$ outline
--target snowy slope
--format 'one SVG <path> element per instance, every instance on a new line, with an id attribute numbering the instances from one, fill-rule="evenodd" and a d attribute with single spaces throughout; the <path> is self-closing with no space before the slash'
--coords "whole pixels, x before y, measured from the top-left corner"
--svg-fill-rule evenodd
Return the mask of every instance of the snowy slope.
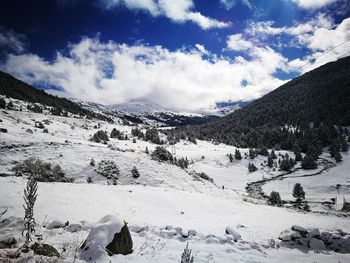
<path id="1" fill-rule="evenodd" d="M 0 133 L 0 174 L 11 174 L 11 169 L 15 163 L 29 157 L 36 157 L 54 164 L 60 164 L 67 175 L 75 179 L 74 183 L 39 183 L 38 198 L 34 211 L 38 233 L 42 234 L 46 242 L 54 245 L 62 255 L 60 260 L 64 262 L 73 262 L 76 248 L 84 241 L 92 225 L 107 214 L 117 214 L 128 223 L 134 243 L 134 251 L 132 255 L 107 257 L 104 262 L 110 260 L 114 262 L 178 262 L 182 251 L 188 241 L 195 254 L 195 262 L 298 262 L 350 262 L 350 255 L 332 252 L 320 253 L 282 247 L 277 249 L 268 246 L 270 239 L 276 240 L 281 232 L 295 224 L 329 230 L 340 229 L 350 233 L 349 218 L 330 214 L 304 213 L 289 209 L 269 206 L 258 200 L 249 200 L 245 188 L 247 183 L 278 175 L 280 171 L 272 171 L 261 165 L 267 158 L 260 156 L 253 160 L 244 157 L 249 149 L 240 149 L 244 159 L 230 163 L 227 154 L 235 151 L 235 147 L 221 144 L 217 145 L 199 140 L 197 145 L 183 140 L 174 147 L 166 146 L 170 151 L 175 150 L 177 157 L 186 157 L 194 162 L 185 170 L 170 164 L 154 161 L 144 152 L 146 147 L 152 152 L 156 145 L 142 141 L 132 142 L 130 133 L 132 127 L 92 120 L 32 113 L 25 110 L 19 111 L 0 111 L 0 127 L 8 128 L 8 133 Z M 23 213 L 23 192 L 26 182 L 25 178 L 9 176 L 0 178 L 0 211 L 8 207 L 7 217 L 11 217 L 12 226 L 0 226 L 0 236 L 13 232 L 19 240 L 24 240 L 20 235 Z M 334 195 L 333 186 L 337 183 L 346 184 L 350 160 L 346 154 L 343 163 L 315 177 L 305 177 L 302 182 L 308 198 L 319 197 L 331 199 Z M 92 157 L 97 163 L 103 159 L 115 161 L 119 167 L 121 174 L 117 185 L 108 185 L 106 179 L 95 172 L 89 164 Z M 106 145 L 92 142 L 88 139 L 96 132 L 95 125 L 108 132 L 115 128 L 128 135 L 131 139 L 124 141 L 112 139 Z M 264 191 L 268 192 L 273 189 L 280 191 L 283 198 L 287 198 L 290 193 L 286 179 L 281 181 L 273 181 L 264 185 Z M 64 222 L 68 220 L 72 226 L 80 226 L 77 232 L 71 232 L 71 228 L 49 230 L 41 227 L 54 218 Z M 237 230 L 243 239 L 237 242 L 232 241 L 232 236 L 226 234 L 225 229 L 229 226 Z M 50 133 L 45 133 L 34 126 L 35 121 L 49 120 L 51 124 L 45 125 Z M 196 178 L 193 173 L 204 172 L 213 179 L 214 183 Z M 261 169 L 253 173 L 249 173 L 247 167 L 250 161 Z M 136 179 L 132 177 L 130 171 L 134 165 L 138 168 L 141 175 Z M 300 179 L 296 172 L 291 179 L 289 185 Z M 87 183 L 87 177 L 92 177 L 92 183 Z M 33 133 L 28 133 L 26 129 L 31 129 Z M 186 239 L 182 236 L 191 233 Z M 344 193 L 349 194 L 344 187 Z"/>

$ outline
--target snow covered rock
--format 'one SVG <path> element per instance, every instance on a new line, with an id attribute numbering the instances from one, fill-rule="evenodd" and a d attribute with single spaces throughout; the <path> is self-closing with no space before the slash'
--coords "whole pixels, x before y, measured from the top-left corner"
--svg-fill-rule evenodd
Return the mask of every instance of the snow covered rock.
<path id="1" fill-rule="evenodd" d="M 121 254 L 126 255 L 132 253 L 133 244 L 129 230 L 125 222 L 116 215 L 107 215 L 97 222 L 95 226 L 91 230 L 87 238 L 81 248 L 82 250 L 80 255 L 80 259 L 94 262 L 99 259 L 101 260 L 108 255 Z"/>
<path id="2" fill-rule="evenodd" d="M 236 242 L 241 239 L 241 235 L 239 233 L 235 228 L 229 226 L 225 228 L 227 229 L 225 230 L 226 234 L 231 235 L 232 235 L 235 242 Z"/>
<path id="3" fill-rule="evenodd" d="M 299 232 L 301 235 L 305 236 L 308 232 L 309 231 L 305 228 L 297 225 L 293 225 L 292 228 L 292 230 Z"/>
<path id="4" fill-rule="evenodd" d="M 0 249 L 9 248 L 10 248 L 17 243 L 17 241 L 13 235 L 7 235 L 9 236 L 1 237 L 0 238 Z"/>
<path id="5" fill-rule="evenodd" d="M 66 228 L 67 231 L 74 233 L 80 231 L 82 229 L 82 225 L 78 223 L 74 224 L 71 224 L 67 227 Z"/>
<path id="6" fill-rule="evenodd" d="M 327 250 L 325 245 L 323 241 L 316 238 L 311 238 L 309 242 L 309 245 L 308 245 L 310 249 L 318 251 Z"/>
<path id="7" fill-rule="evenodd" d="M 287 241 L 285 242 L 291 241 L 292 237 L 292 233 L 293 233 L 295 232 L 289 229 L 285 229 L 287 230 L 282 231 L 279 236 L 278 238 L 283 241 Z"/>
<path id="8" fill-rule="evenodd" d="M 311 237 L 320 237 L 321 235 L 320 230 L 317 228 L 309 228 L 309 233 Z"/>
<path id="9" fill-rule="evenodd" d="M 51 229 L 64 228 L 64 227 L 69 225 L 69 223 L 67 220 L 66 222 L 60 219 L 54 219 L 50 221 L 46 224 L 45 223 L 45 228 L 50 230 Z"/>

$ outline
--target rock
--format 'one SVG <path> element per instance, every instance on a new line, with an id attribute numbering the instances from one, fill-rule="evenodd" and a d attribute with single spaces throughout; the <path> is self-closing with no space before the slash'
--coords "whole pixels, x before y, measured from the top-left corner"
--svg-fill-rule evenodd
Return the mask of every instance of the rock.
<path id="1" fill-rule="evenodd" d="M 126 223 L 122 219 L 115 215 L 107 215 L 97 222 L 94 227 L 92 227 L 88 236 L 81 248 L 82 250 L 80 255 L 80 259 L 84 260 L 93 261 L 99 261 L 103 262 L 110 261 L 105 258 L 108 255 L 120 254 L 125 255 L 132 253 L 133 242 L 128 228 Z"/>
<path id="2" fill-rule="evenodd" d="M 292 230 L 296 231 L 302 234 L 303 235 L 307 234 L 308 232 L 306 228 L 296 225 L 293 225 L 292 228 Z"/>
<path id="3" fill-rule="evenodd" d="M 69 222 L 67 221 L 65 222 L 59 219 L 54 219 L 50 221 L 44 226 L 44 227 L 49 230 L 53 229 L 62 228 L 63 228 L 69 225 Z"/>
<path id="4" fill-rule="evenodd" d="M 196 236 L 197 235 L 197 231 L 195 230 L 188 230 L 189 237 L 190 236 Z"/>
<path id="5" fill-rule="evenodd" d="M 287 242 L 292 240 L 292 234 L 295 232 L 289 229 L 285 229 L 287 230 L 282 231 L 279 236 L 278 238 L 283 241 Z"/>
<path id="6" fill-rule="evenodd" d="M 308 245 L 310 249 L 319 251 L 326 250 L 326 247 L 323 241 L 319 239 L 315 238 L 311 238 Z"/>
<path id="7" fill-rule="evenodd" d="M 342 242 L 340 251 L 343 253 L 350 253 L 350 238 L 348 238 L 343 241 L 345 242 Z"/>
<path id="8" fill-rule="evenodd" d="M 82 229 L 82 225 L 80 224 L 72 224 L 68 225 L 65 229 L 68 231 L 73 233 L 76 232 L 80 231 Z"/>
<path id="9" fill-rule="evenodd" d="M 5 128 L 0 128 L 0 132 L 5 133 L 7 133 L 9 131 Z"/>
<path id="10" fill-rule="evenodd" d="M 33 131 L 30 129 L 26 129 L 26 132 L 32 134 L 33 134 Z"/>
<path id="11" fill-rule="evenodd" d="M 189 236 L 189 232 L 187 230 L 183 229 L 182 228 L 181 235 L 183 238 L 188 238 Z"/>
<path id="12" fill-rule="evenodd" d="M 32 251 L 33 249 L 34 254 L 40 255 L 48 257 L 59 257 L 60 255 L 56 249 L 52 246 L 48 244 L 42 244 L 35 242 L 30 248 Z"/>
<path id="13" fill-rule="evenodd" d="M 17 243 L 17 241 L 13 235 L 7 235 L 9 236 L 1 237 L 0 238 L 0 249 L 10 248 Z"/>
<path id="14" fill-rule="evenodd" d="M 226 233 L 227 234 L 232 236 L 235 242 L 236 242 L 241 239 L 241 236 L 237 230 L 232 227 L 227 226 L 225 231 Z"/>
<path id="15" fill-rule="evenodd" d="M 320 230 L 317 228 L 310 228 L 309 231 L 310 236 L 313 237 L 320 237 L 321 235 Z"/>

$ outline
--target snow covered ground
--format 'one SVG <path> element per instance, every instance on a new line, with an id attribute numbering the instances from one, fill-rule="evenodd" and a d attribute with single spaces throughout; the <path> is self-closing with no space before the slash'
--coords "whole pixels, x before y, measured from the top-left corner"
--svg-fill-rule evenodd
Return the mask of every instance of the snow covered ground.
<path id="1" fill-rule="evenodd" d="M 0 174 L 10 174 L 14 163 L 30 157 L 34 157 L 60 165 L 67 176 L 75 178 L 74 183 L 38 183 L 38 197 L 34 212 L 37 223 L 37 231 L 42 234 L 45 242 L 53 245 L 61 254 L 60 260 L 64 262 L 73 262 L 75 251 L 87 236 L 92 225 L 106 215 L 117 214 L 128 223 L 134 243 L 134 252 L 129 256 L 111 256 L 112 262 L 179 262 L 180 256 L 187 242 L 195 255 L 195 262 L 350 262 L 350 255 L 331 252 L 318 253 L 296 249 L 267 247 L 270 239 L 276 240 L 281 232 L 295 224 L 307 227 L 315 227 L 328 230 L 341 229 L 346 232 L 350 232 L 349 218 L 313 213 L 303 213 L 288 209 L 255 204 L 246 200 L 245 187 L 247 183 L 278 175 L 280 171 L 273 171 L 261 166 L 267 157 L 260 156 L 253 160 L 244 158 L 244 153 L 248 153 L 248 149 L 240 149 L 243 156 L 243 160 L 230 163 L 227 154 L 234 153 L 235 147 L 224 145 L 215 145 L 209 142 L 199 141 L 197 145 L 183 140 L 175 146 L 176 157 L 186 157 L 193 162 L 186 171 L 174 165 L 154 161 L 144 152 L 146 147 L 152 152 L 156 145 L 138 140 L 135 144 L 131 140 L 123 141 L 111 139 L 107 145 L 92 142 L 88 140 L 96 130 L 95 125 L 110 133 L 113 128 L 123 131 L 130 137 L 131 127 L 107 123 L 99 121 L 32 113 L 25 111 L 12 111 L 0 112 L 0 127 L 8 128 L 8 133 L 0 133 Z M 264 185 L 264 191 L 278 190 L 284 199 L 289 199 L 294 182 L 301 182 L 306 192 L 307 198 L 318 198 L 329 199 L 336 196 L 336 184 L 348 185 L 350 160 L 348 155 L 344 155 L 344 161 L 328 172 L 314 177 L 294 178 L 271 182 Z M 23 190 L 27 182 L 23 177 L 0 177 L 0 211 L 9 208 L 5 216 L 16 222 L 23 216 Z M 102 160 L 112 160 L 119 166 L 121 174 L 116 185 L 107 185 L 107 179 L 96 173 L 89 163 L 92 157 L 97 163 Z M 72 232 L 67 229 L 47 229 L 42 226 L 54 219 L 81 226 L 77 232 Z M 226 226 L 236 229 L 243 238 L 235 243 L 225 232 Z M 193 177 L 193 172 L 204 172 L 214 179 L 214 183 Z M 34 127 L 35 121 L 49 120 L 51 124 L 45 125 L 49 133 Z M 19 240 L 24 239 L 20 236 L 21 224 L 14 224 L 11 230 Z M 247 167 L 249 162 L 253 162 L 260 170 L 249 174 Z M 131 176 L 131 170 L 135 165 L 140 172 L 140 177 L 136 179 Z M 0 236 L 10 229 L 9 227 L 0 228 Z M 349 195 L 349 189 L 345 187 L 341 189 L 345 195 Z M 90 176 L 93 183 L 86 183 Z M 31 129 L 34 133 L 28 133 L 26 129 Z M 188 234 L 187 238 L 183 237 L 184 232 Z M 172 146 L 167 146 L 170 152 Z"/>

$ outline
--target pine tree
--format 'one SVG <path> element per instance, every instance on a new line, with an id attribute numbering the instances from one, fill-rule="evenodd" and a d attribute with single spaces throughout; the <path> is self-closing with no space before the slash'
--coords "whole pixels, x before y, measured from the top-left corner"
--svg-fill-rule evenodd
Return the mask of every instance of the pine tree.
<path id="1" fill-rule="evenodd" d="M 268 203 L 272 205 L 276 205 L 278 206 L 282 205 L 283 202 L 282 202 L 279 192 L 272 191 L 268 199 Z"/>
<path id="2" fill-rule="evenodd" d="M 304 169 L 316 169 L 317 167 L 317 163 L 313 156 L 309 155 L 305 155 L 302 161 L 301 167 Z"/>
<path id="3" fill-rule="evenodd" d="M 242 158 L 240 151 L 237 149 L 235 151 L 235 155 L 234 156 L 236 160 L 241 160 Z"/>
<path id="4" fill-rule="evenodd" d="M 258 170 L 258 169 L 253 163 L 249 163 L 248 166 L 248 171 L 250 172 L 254 172 Z"/>
<path id="5" fill-rule="evenodd" d="M 267 166 L 271 168 L 273 167 L 273 158 L 270 156 L 269 155 L 267 162 Z"/>
<path id="6" fill-rule="evenodd" d="M 337 162 L 341 162 L 342 160 L 342 156 L 339 151 L 337 151 L 334 156 L 334 157 L 336 161 Z"/>
<path id="7" fill-rule="evenodd" d="M 232 154 L 230 152 L 229 154 L 229 161 L 232 162 L 233 162 L 233 158 L 234 159 Z"/>
<path id="8" fill-rule="evenodd" d="M 277 157 L 274 150 L 272 150 L 270 154 L 270 156 L 272 159 L 276 159 Z"/>
<path id="9" fill-rule="evenodd" d="M 24 228 L 22 232 L 22 235 L 26 234 L 25 235 L 25 243 L 23 247 L 26 251 L 28 249 L 29 245 L 32 240 L 31 236 L 35 231 L 34 207 L 36 201 L 37 195 L 37 190 L 38 188 L 36 180 L 32 177 L 30 177 L 27 182 L 27 185 L 25 190 L 24 191 L 24 197 L 25 205 L 23 206 L 25 211 L 24 222 Z"/>
<path id="10" fill-rule="evenodd" d="M 92 158 L 90 162 L 90 166 L 95 166 L 95 160 Z"/>
<path id="11" fill-rule="evenodd" d="M 136 166 L 135 165 L 132 169 L 131 173 L 132 175 L 135 179 L 139 177 L 140 175 L 140 174 Z"/>
<path id="12" fill-rule="evenodd" d="M 145 152 L 147 154 L 149 154 L 149 150 L 147 146 L 146 145 Z"/>
<path id="13" fill-rule="evenodd" d="M 305 200 L 305 193 L 303 188 L 300 183 L 296 183 L 294 186 L 293 191 L 293 197 L 296 198 L 296 201 L 299 205 L 304 198 Z"/>
<path id="14" fill-rule="evenodd" d="M 250 159 L 254 159 L 255 157 L 255 153 L 253 149 L 249 149 L 249 157 Z"/>
<path id="15" fill-rule="evenodd" d="M 302 161 L 303 157 L 302 159 L 302 155 L 300 151 L 296 151 L 294 152 L 295 156 L 295 161 L 298 161 L 296 162 L 301 161 Z"/>
<path id="16" fill-rule="evenodd" d="M 2 98 L 0 98 L 0 108 L 5 109 L 6 107 L 6 101 Z"/>

